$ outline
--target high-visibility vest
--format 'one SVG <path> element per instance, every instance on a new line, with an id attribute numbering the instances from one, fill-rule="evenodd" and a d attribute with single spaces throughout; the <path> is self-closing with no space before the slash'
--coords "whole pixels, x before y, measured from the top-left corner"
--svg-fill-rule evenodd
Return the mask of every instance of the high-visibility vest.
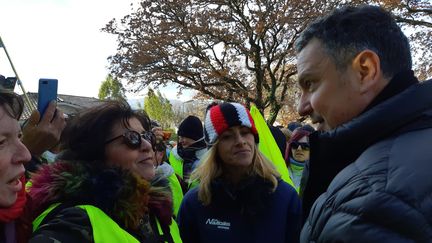
<path id="1" fill-rule="evenodd" d="M 298 191 L 291 179 L 283 156 L 269 128 L 262 115 L 256 106 L 252 106 L 250 110 L 251 115 L 254 121 L 260 140 L 258 147 L 261 152 L 265 155 L 265 157 L 271 161 L 281 176 L 282 180 L 283 180 L 289 184 Z"/>
<path id="2" fill-rule="evenodd" d="M 180 236 L 180 232 L 177 224 L 175 220 L 172 220 L 170 227 L 169 225 L 170 234 L 172 238 L 174 243 L 182 243 L 181 237 Z M 158 230 L 160 235 L 164 234 L 161 226 L 159 222 L 160 221 L 156 219 Z"/>
<path id="3" fill-rule="evenodd" d="M 175 157 L 177 156 L 173 153 L 175 152 L 171 152 L 169 158 L 169 162 L 172 167 L 173 168 L 175 173 L 178 175 L 183 179 L 183 160 L 181 158 Z"/>
<path id="4" fill-rule="evenodd" d="M 169 182 L 169 185 L 171 189 L 173 196 L 172 195 L 173 205 L 173 212 L 175 216 L 177 216 L 179 208 L 183 198 L 183 193 L 182 188 L 178 179 L 175 172 L 170 175 L 167 178 Z"/>
<path id="5" fill-rule="evenodd" d="M 120 242 L 131 243 L 139 243 L 139 241 L 125 230 L 121 228 L 118 224 L 107 215 L 103 211 L 96 207 L 91 205 L 78 205 L 76 206 L 86 211 L 90 221 L 92 228 L 93 234 L 93 238 L 95 243 L 116 243 Z M 55 208 L 61 204 L 57 203 L 52 205 L 36 218 L 33 222 L 33 232 L 37 230 L 40 224 L 47 215 Z M 181 243 L 180 233 L 177 225 L 174 219 L 169 227 L 171 236 L 175 243 Z M 162 228 L 158 220 L 156 220 L 159 233 L 162 235 L 163 233 Z"/>
<path id="6" fill-rule="evenodd" d="M 171 152 L 169 158 L 169 162 L 175 173 L 183 179 L 183 161 L 182 159 L 175 156 L 173 152 Z M 188 190 L 189 190 L 197 186 L 198 186 L 199 182 L 197 181 L 188 181 Z M 177 216 L 177 213 L 174 214 Z M 182 193 L 182 197 L 183 199 L 183 195 Z M 174 203 L 174 207 L 175 209 L 175 205 Z M 173 192 L 174 194 L 174 189 Z M 180 187 L 181 189 L 181 186 Z M 181 200 L 180 201 L 181 203 Z"/>

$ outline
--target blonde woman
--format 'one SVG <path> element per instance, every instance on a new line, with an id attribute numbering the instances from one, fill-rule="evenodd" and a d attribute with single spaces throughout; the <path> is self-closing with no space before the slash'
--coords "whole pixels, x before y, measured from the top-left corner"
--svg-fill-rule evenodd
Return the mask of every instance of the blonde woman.
<path id="1" fill-rule="evenodd" d="M 200 181 L 199 186 L 186 194 L 181 205 L 178 217 L 179 228 L 183 242 L 237 242 L 297 242 L 301 225 L 301 210 L 300 201 L 295 190 L 280 179 L 279 175 L 271 163 L 256 149 L 259 138 L 253 121 L 248 110 L 243 106 L 237 103 L 222 103 L 208 108 L 205 120 L 204 129 L 206 143 L 210 147 L 200 166 L 194 171 L 192 178 Z"/>

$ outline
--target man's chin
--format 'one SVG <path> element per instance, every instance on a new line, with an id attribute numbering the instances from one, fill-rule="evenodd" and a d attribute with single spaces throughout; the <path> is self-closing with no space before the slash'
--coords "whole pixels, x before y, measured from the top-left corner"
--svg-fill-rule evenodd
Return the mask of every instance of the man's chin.
<path id="1" fill-rule="evenodd" d="M 326 132 L 334 129 L 330 127 L 328 123 L 324 122 L 321 123 L 320 122 L 316 128 L 317 131 L 322 131 Z"/>
<path id="2" fill-rule="evenodd" d="M 324 124 L 326 123 L 321 123 L 317 126 L 316 130 L 319 131 L 327 131 L 329 130 L 325 128 L 328 127 Z"/>

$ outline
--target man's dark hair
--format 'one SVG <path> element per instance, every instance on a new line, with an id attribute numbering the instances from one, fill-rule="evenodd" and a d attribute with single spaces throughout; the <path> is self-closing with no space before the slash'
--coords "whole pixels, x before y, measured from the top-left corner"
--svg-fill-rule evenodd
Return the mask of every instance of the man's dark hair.
<path id="1" fill-rule="evenodd" d="M 301 123 L 296 121 L 291 121 L 293 122 L 290 122 L 287 126 L 287 127 L 292 133 L 296 128 L 301 127 L 302 127 L 302 124 Z"/>
<path id="2" fill-rule="evenodd" d="M 302 126 L 301 129 L 302 129 L 311 133 L 315 132 L 315 128 L 308 124 L 306 124 Z"/>
<path id="3" fill-rule="evenodd" d="M 105 142 L 110 139 L 112 129 L 114 125 L 120 122 L 126 129 L 130 127 L 128 120 L 131 118 L 137 118 L 141 123 L 143 127 L 146 131 L 150 131 L 150 126 L 151 122 L 145 111 L 133 111 L 126 101 L 122 101 L 108 100 L 97 106 L 91 108 L 80 113 L 75 116 L 68 122 L 66 127 L 63 131 L 62 137 L 61 146 L 64 151 L 60 158 L 66 160 L 79 160 L 101 162 L 105 159 Z"/>
<path id="4" fill-rule="evenodd" d="M 359 7 L 348 6 L 335 10 L 330 14 L 311 23 L 302 33 L 296 42 L 295 48 L 298 53 L 314 38 L 319 39 L 323 46 L 327 54 L 331 56 L 336 66 L 340 70 L 344 70 L 347 66 L 358 53 L 367 49 L 374 51 L 379 56 L 382 71 L 385 77 L 391 78 L 397 73 L 401 71 L 411 70 L 412 66 L 412 61 L 408 39 L 403 33 L 392 16 L 381 7 L 364 5 Z"/>
<path id="5" fill-rule="evenodd" d="M 0 106 L 2 106 L 7 114 L 11 117 L 17 120 L 20 118 L 24 108 L 24 103 L 22 97 L 17 94 L 11 91 L 6 90 L 4 89 L 0 89 Z"/>

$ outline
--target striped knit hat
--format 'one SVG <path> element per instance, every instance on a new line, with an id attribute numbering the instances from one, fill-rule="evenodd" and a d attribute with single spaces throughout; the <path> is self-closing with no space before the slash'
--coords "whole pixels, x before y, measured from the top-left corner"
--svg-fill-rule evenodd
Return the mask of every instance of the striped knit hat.
<path id="1" fill-rule="evenodd" d="M 209 107 L 207 111 L 204 123 L 204 130 L 205 140 L 208 146 L 213 145 L 219 136 L 225 131 L 229 128 L 235 126 L 242 126 L 249 127 L 255 138 L 255 142 L 258 143 L 259 141 L 258 133 L 253 120 L 248 109 L 247 109 L 242 105 L 238 103 L 222 103 Z"/>

